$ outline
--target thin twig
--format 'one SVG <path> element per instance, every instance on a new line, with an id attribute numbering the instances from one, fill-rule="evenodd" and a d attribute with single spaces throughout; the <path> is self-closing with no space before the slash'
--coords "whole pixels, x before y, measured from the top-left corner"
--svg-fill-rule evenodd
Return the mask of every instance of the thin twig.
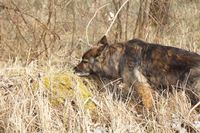
<path id="1" fill-rule="evenodd" d="M 42 28 L 46 30 L 53 35 L 59 40 L 60 40 L 60 36 L 56 33 L 54 31 L 50 31 L 52 30 L 50 29 L 43 23 L 37 18 L 25 12 L 22 12 L 18 9 L 20 8 L 15 9 L 4 5 L 0 5 L 0 8 L 8 10 L 13 10 L 15 12 L 19 12 L 21 17 L 23 15 L 24 15 L 33 19 L 39 24 L 40 24 Z M 26 19 L 22 18 L 24 22 L 24 20 Z"/>
<path id="2" fill-rule="evenodd" d="M 115 21 L 119 13 L 123 7 L 127 4 L 129 0 L 126 0 L 121 6 L 115 15 L 112 22 L 111 23 L 105 34 L 106 37 L 107 35 Z"/>
<path id="3" fill-rule="evenodd" d="M 190 116 L 194 109 L 196 109 L 199 105 L 200 107 L 200 102 L 198 102 L 195 106 L 191 107 L 193 108 L 191 109 L 190 110 L 187 117 L 189 119 Z"/>
<path id="4" fill-rule="evenodd" d="M 106 3 L 108 4 L 105 4 L 96 10 L 93 16 L 88 23 L 86 27 L 86 41 L 89 46 L 92 47 L 89 42 L 88 31 L 89 25 L 90 25 L 92 21 L 100 10 L 104 8 L 106 6 L 110 4 L 111 3 Z"/>

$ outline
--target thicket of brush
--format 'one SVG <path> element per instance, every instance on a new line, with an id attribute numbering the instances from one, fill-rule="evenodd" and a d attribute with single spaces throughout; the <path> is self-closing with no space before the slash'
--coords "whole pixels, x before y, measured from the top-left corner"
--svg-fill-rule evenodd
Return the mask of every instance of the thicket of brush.
<path id="1" fill-rule="evenodd" d="M 72 67 L 78 63 L 81 56 L 90 46 L 94 46 L 98 39 L 105 34 L 113 18 L 113 14 L 117 12 L 125 0 L 103 0 L 99 1 L 87 0 L 2 0 L 0 3 L 0 71 L 0 132 L 121 132 L 174 132 L 178 131 L 183 132 L 189 131 L 198 132 L 200 129 L 200 116 L 191 106 L 189 101 L 184 92 L 176 92 L 163 96 L 160 94 L 156 94 L 156 106 L 153 112 L 146 112 L 142 115 L 137 113 L 134 105 L 130 105 L 130 97 L 125 101 L 120 100 L 120 95 L 115 92 L 119 88 L 113 83 L 106 84 L 99 90 L 95 82 L 87 79 L 77 77 L 72 71 Z M 170 1 L 167 13 L 168 19 L 166 20 L 167 24 L 159 24 L 159 28 L 157 28 L 157 23 L 148 23 L 142 20 L 150 19 L 139 16 L 143 13 L 149 12 L 142 4 L 151 0 L 130 0 L 121 11 L 110 31 L 108 33 L 109 42 L 124 41 L 137 37 L 150 42 L 156 42 L 181 48 L 197 52 L 200 50 L 200 2 L 197 0 L 182 0 Z M 113 98 L 116 94 L 118 98 Z M 142 26 L 141 22 L 145 22 Z"/>

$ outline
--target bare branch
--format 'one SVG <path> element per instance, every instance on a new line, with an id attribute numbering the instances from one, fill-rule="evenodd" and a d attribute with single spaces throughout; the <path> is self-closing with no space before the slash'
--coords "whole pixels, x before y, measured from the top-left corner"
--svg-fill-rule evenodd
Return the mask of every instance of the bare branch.
<path id="1" fill-rule="evenodd" d="M 105 34 L 106 35 L 107 35 L 115 21 L 119 13 L 123 7 L 127 4 L 129 0 L 126 0 L 121 6 L 115 15 L 112 22 L 111 23 Z"/>
<path id="2" fill-rule="evenodd" d="M 109 5 L 111 3 L 106 3 L 108 4 L 105 4 L 96 10 L 93 16 L 88 23 L 86 27 L 86 38 L 87 44 L 91 47 L 90 43 L 89 42 L 88 31 L 89 25 L 90 25 L 92 21 L 100 10 L 104 8 L 104 7 Z"/>

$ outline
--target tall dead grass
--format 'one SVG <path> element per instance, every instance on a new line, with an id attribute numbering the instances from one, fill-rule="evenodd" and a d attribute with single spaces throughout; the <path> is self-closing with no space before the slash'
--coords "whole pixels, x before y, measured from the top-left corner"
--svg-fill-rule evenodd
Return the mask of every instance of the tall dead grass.
<path id="1" fill-rule="evenodd" d="M 92 113 L 88 110 L 84 108 L 82 104 L 77 104 L 75 109 L 69 98 L 64 104 L 57 106 L 53 106 L 49 100 L 50 94 L 41 81 L 38 88 L 35 91 L 32 82 L 33 80 L 40 81 L 41 76 L 59 72 L 71 72 L 71 68 L 78 62 L 80 57 L 85 50 L 89 48 L 85 33 L 85 28 L 97 9 L 103 5 L 109 3 L 111 3 L 99 12 L 91 23 L 88 29 L 88 36 L 92 46 L 105 33 L 112 19 L 111 13 L 117 13 L 111 0 L 92 1 L 84 0 L 65 1 L 55 0 L 3 0 L 0 4 L 0 24 L 1 22 L 0 40 L 0 132 L 117 132 L 156 132 L 176 132 L 174 131 L 184 132 L 192 130 L 198 132 L 199 126 L 200 115 L 194 111 L 188 116 L 191 106 L 184 92 L 175 92 L 166 96 L 158 95 L 156 97 L 157 103 L 155 107 L 155 112 L 145 112 L 144 115 L 137 114 L 134 105 L 130 104 L 129 100 L 125 102 L 119 98 L 113 98 L 115 94 L 116 86 L 111 84 L 103 87 L 101 92 L 94 86 L 87 86 L 93 96 L 98 108 Z M 199 52 L 200 32 L 200 2 L 198 1 L 177 0 L 172 2 L 170 9 L 170 24 L 163 30 L 162 37 L 157 41 L 162 44 L 171 45 L 197 52 Z M 121 11 L 120 19 L 121 17 L 122 36 L 121 41 L 128 39 L 132 39 L 139 7 L 139 1 L 130 1 L 129 7 Z M 142 39 L 152 42 L 156 39 L 156 33 L 151 27 L 147 27 L 146 32 L 146 36 Z M 108 35 L 111 42 L 115 42 L 115 36 L 118 31 L 117 24 L 115 23 Z M 78 95 L 75 95 L 75 99 L 79 99 Z M 128 23 L 126 20 L 128 15 Z"/>

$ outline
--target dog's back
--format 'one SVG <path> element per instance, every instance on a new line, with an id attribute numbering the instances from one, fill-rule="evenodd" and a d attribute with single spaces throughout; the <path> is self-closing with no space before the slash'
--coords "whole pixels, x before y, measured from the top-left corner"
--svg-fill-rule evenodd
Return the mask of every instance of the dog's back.
<path id="1" fill-rule="evenodd" d="M 128 41 L 126 50 L 125 54 L 127 54 L 127 56 L 133 56 L 131 57 L 127 57 L 130 58 L 128 62 L 132 62 L 136 63 L 132 66 L 137 65 L 140 67 L 142 73 L 146 78 L 147 79 L 149 84 L 155 89 L 161 90 L 161 88 L 165 88 L 164 89 L 173 85 L 175 89 L 176 88 L 186 88 L 186 91 L 190 97 L 193 105 L 194 104 L 195 104 L 199 101 L 200 97 L 200 56 L 196 53 L 177 48 L 168 46 L 164 46 L 156 44 L 148 43 L 142 41 L 137 39 L 133 39 L 133 40 Z"/>

